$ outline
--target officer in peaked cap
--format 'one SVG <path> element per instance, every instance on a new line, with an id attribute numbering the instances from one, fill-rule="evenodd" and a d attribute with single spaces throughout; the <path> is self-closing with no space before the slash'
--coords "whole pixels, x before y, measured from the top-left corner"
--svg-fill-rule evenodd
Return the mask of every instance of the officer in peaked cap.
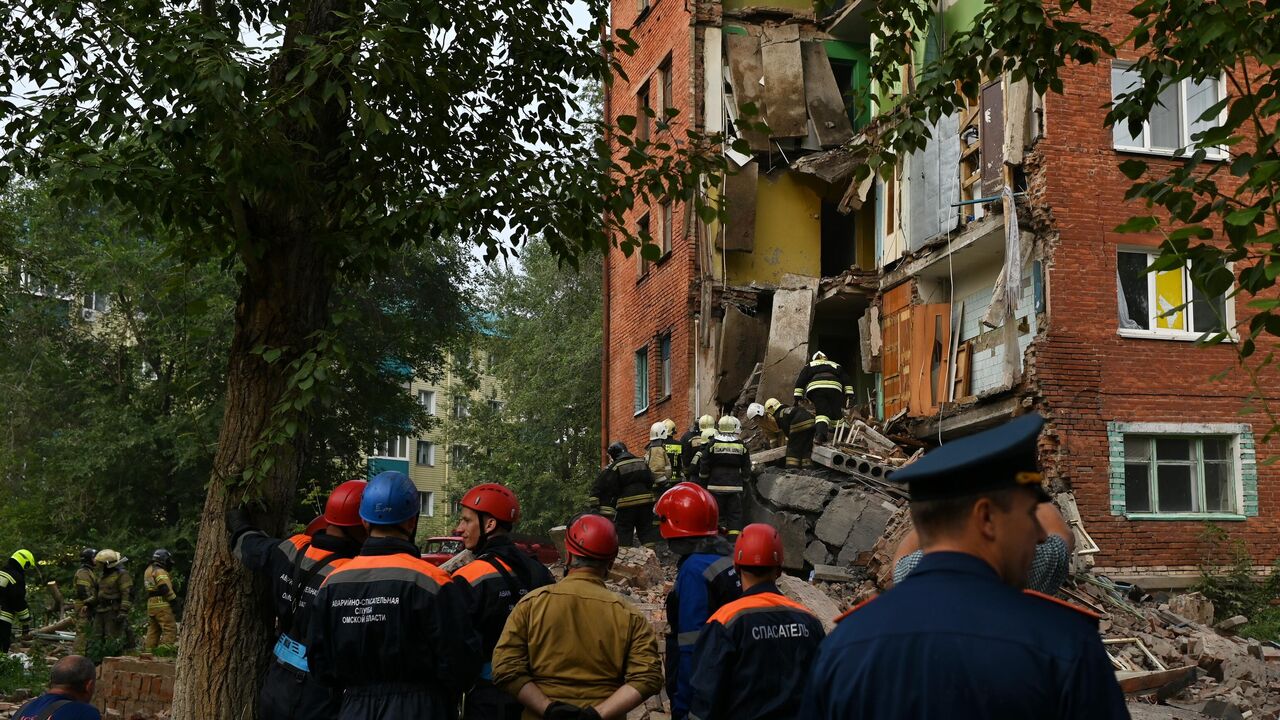
<path id="1" fill-rule="evenodd" d="M 1036 516 L 1036 506 L 1047 497 L 1037 463 L 1037 440 L 1044 421 L 1035 413 L 940 447 L 892 477 L 907 484 L 911 497 L 910 512 L 925 554 L 916 570 L 896 587 L 848 612 L 824 643 L 810 679 L 800 717 L 807 720 L 861 717 L 884 719 L 934 717 L 963 718 L 1128 718 L 1125 702 L 1098 633 L 1096 614 L 1023 588 L 1036 545 L 1047 537 Z"/>

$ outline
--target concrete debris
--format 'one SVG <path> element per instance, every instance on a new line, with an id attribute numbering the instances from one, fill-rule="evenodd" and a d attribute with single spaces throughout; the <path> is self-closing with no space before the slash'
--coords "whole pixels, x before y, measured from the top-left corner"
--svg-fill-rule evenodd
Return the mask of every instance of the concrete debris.
<path id="1" fill-rule="evenodd" d="M 1248 618 L 1242 615 L 1236 615 L 1217 623 L 1216 628 L 1223 631 L 1231 631 L 1238 627 L 1248 623 Z"/>
<path id="2" fill-rule="evenodd" d="M 770 473 L 761 477 L 757 485 L 759 494 L 776 506 L 808 512 L 821 512 L 836 489 L 832 483 L 824 479 L 802 474 L 776 474 Z"/>
<path id="3" fill-rule="evenodd" d="M 1210 624 L 1214 616 L 1214 604 L 1200 592 L 1193 592 L 1171 598 L 1167 605 L 1168 611 L 1188 620 L 1200 624 Z"/>
<path id="4" fill-rule="evenodd" d="M 647 590 L 660 584 L 664 579 L 663 570 L 653 549 L 645 547 L 625 547 L 620 549 L 617 558 L 612 567 L 608 579 L 616 583 L 639 590 Z"/>
<path id="5" fill-rule="evenodd" d="M 813 577 L 814 580 L 830 582 L 856 582 L 856 579 L 851 571 L 844 567 L 834 566 L 822 564 L 814 564 Z"/>
<path id="6" fill-rule="evenodd" d="M 827 595 L 813 585 L 793 576 L 785 575 L 778 581 L 778 587 L 785 596 L 805 606 L 822 622 L 825 629 L 828 633 L 835 627 L 835 620 L 844 610 Z"/>

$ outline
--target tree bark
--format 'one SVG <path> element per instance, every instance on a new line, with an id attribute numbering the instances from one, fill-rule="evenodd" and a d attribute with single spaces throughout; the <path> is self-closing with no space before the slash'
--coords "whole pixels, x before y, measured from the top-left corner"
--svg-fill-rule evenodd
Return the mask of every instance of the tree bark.
<path id="1" fill-rule="evenodd" d="M 306 349 L 309 334 L 326 326 L 333 278 L 320 249 L 308 238 L 293 237 L 261 242 L 266 251 L 260 262 L 253 263 L 243 280 L 235 314 L 235 329 L 229 356 L 226 387 L 227 398 L 213 470 L 202 515 L 180 637 L 172 718 L 176 720 L 229 720 L 255 717 L 256 700 L 273 639 L 266 581 L 249 574 L 231 555 L 224 523 L 225 511 L 241 503 L 243 498 L 228 495 L 226 479 L 235 478 L 249 465 L 252 449 L 270 422 L 272 408 L 286 390 L 289 361 Z M 255 523 L 278 537 L 290 509 L 302 459 L 300 450 L 306 430 L 299 430 L 291 443 L 269 452 L 276 460 L 267 477 L 253 488 L 266 510 L 255 514 Z M 252 350 L 259 347 L 287 348 L 279 359 L 270 364 Z"/>

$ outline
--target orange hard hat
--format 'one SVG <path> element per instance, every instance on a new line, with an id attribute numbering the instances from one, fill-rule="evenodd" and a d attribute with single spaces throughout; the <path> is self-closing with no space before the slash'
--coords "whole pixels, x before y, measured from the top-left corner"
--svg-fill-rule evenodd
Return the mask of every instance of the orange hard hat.
<path id="1" fill-rule="evenodd" d="M 565 537 L 566 550 L 569 554 L 591 559 L 612 560 L 618 555 L 619 543 L 615 526 L 611 521 L 601 515 L 587 514 L 578 518 L 567 531 Z"/>
<path id="2" fill-rule="evenodd" d="M 783 560 L 783 545 L 777 529 L 765 523 L 753 523 L 743 529 L 735 544 L 733 558 L 735 565 L 749 567 L 780 567 Z"/>
<path id="3" fill-rule="evenodd" d="M 713 536 L 718 533 L 718 506 L 714 497 L 704 488 L 692 482 L 682 482 L 667 490 L 656 503 L 654 511 L 660 522 L 660 533 L 663 538 L 670 539 L 686 537 L 704 537 Z"/>
<path id="4" fill-rule="evenodd" d="M 350 527 L 362 525 L 362 521 L 359 514 L 360 503 L 367 484 L 365 480 L 356 479 L 343 482 L 332 491 L 327 500 L 323 517 L 329 525 L 344 527 Z"/>
<path id="5" fill-rule="evenodd" d="M 514 524 L 520 520 L 520 509 L 517 497 L 513 491 L 503 485 L 494 483 L 485 483 L 476 486 L 467 491 L 460 503 L 462 507 L 466 507 L 478 512 L 486 513 L 499 521 Z"/>

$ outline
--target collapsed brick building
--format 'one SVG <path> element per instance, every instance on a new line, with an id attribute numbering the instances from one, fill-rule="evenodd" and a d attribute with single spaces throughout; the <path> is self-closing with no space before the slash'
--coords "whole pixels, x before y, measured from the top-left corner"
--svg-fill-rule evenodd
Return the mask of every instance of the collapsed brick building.
<path id="1" fill-rule="evenodd" d="M 639 51 L 617 58 L 627 73 L 607 90 L 606 116 L 639 115 L 641 136 L 679 140 L 688 129 L 743 138 L 751 153 L 725 151 L 734 170 L 716 192 L 727 200 L 727 222 L 703 224 L 684 202 L 635 207 L 628 221 L 653 236 L 663 255 L 653 263 L 614 248 L 605 259 L 604 437 L 643 447 L 651 423 L 670 417 L 684 430 L 692 418 L 775 396 L 787 403 L 799 367 L 818 348 L 850 370 L 862 412 L 934 443 L 974 432 L 1032 406 L 1051 421 L 1041 451 L 1051 481 L 1073 491 L 1101 572 L 1176 586 L 1193 580 L 1209 548 L 1203 536 L 1212 523 L 1249 550 L 1258 568 L 1270 567 L 1280 553 L 1280 468 L 1264 461 L 1278 449 L 1264 414 L 1241 414 L 1255 396 L 1280 401 L 1275 374 L 1254 379 L 1239 366 L 1233 342 L 1201 348 L 1192 342 L 1206 332 L 1232 328 L 1249 319 L 1244 300 L 1202 296 L 1183 271 L 1143 272 L 1163 237 L 1112 232 L 1138 208 L 1123 199 L 1129 183 L 1117 166 L 1127 156 L 1140 155 L 1157 165 L 1190 140 L 1200 114 L 1225 92 L 1222 83 L 1181 84 L 1138 135 L 1104 126 L 1105 105 L 1131 82 L 1124 60 L 1066 69 L 1064 93 L 1041 97 L 1007 77 L 990 77 L 968 108 L 935 124 L 929 147 L 904 158 L 890 177 L 855 182 L 859 142 L 878 109 L 857 107 L 848 100 L 869 86 L 870 1 L 811 3 L 804 0 L 617 0 L 612 8 L 613 31 L 628 29 Z M 971 22 L 983 0 L 943 0 L 915 50 L 921 65 L 944 37 Z M 1117 43 L 1130 26 L 1121 2 L 1100 2 L 1093 9 Z M 768 126 L 769 136 L 739 121 L 754 110 Z M 646 120 L 646 106 L 660 119 L 676 111 L 670 123 Z M 902 88 L 919 68 L 904 67 Z"/>

